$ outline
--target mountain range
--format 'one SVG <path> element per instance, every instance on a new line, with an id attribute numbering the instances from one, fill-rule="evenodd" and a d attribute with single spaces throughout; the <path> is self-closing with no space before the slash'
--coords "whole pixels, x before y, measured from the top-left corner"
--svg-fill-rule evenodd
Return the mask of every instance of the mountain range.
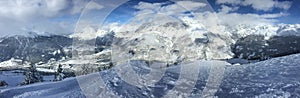
<path id="1" fill-rule="evenodd" d="M 106 31 L 99 36 L 94 38 L 80 38 L 80 36 L 69 36 L 51 35 L 45 36 L 41 35 L 29 36 L 20 36 L 2 37 L 0 40 L 0 62 L 8 61 L 14 59 L 14 61 L 19 60 L 19 63 L 26 65 L 32 63 L 40 65 L 51 65 L 56 62 L 54 65 L 67 63 L 69 65 L 76 62 L 76 59 L 72 58 L 72 54 L 77 51 L 74 47 L 74 41 L 88 42 L 94 46 L 92 50 L 91 58 L 96 59 L 92 62 L 102 63 L 105 62 L 105 64 L 112 63 L 117 63 L 128 59 L 132 60 L 137 60 L 156 61 L 167 62 L 171 64 L 176 64 L 181 62 L 205 59 L 220 60 L 236 58 L 248 60 L 265 60 L 270 58 L 299 53 L 300 51 L 300 25 L 289 25 L 285 24 L 256 26 L 239 25 L 235 27 L 228 27 L 221 29 L 223 33 L 217 33 L 211 32 L 205 29 L 200 29 L 191 24 L 185 23 L 170 22 L 159 25 L 149 23 L 143 25 L 133 32 L 126 31 L 122 32 Z M 186 32 L 186 31 L 197 32 L 202 34 L 195 34 L 187 32 L 186 34 L 180 34 L 180 32 Z M 6 65 L 2 64 L 1 68 L 5 68 Z M 131 55 L 129 59 L 127 55 Z M 120 56 L 118 58 L 114 56 Z"/>

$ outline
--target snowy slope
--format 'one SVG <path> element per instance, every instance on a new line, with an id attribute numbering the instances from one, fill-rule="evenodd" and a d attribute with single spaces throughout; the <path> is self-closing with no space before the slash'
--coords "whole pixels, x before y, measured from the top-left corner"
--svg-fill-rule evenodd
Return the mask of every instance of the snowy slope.
<path id="1" fill-rule="evenodd" d="M 70 78 L 60 82 L 50 83 L 43 83 L 28 85 L 23 87 L 7 88 L 9 89 L 0 90 L 0 98 L 7 98 L 13 97 L 31 98 L 46 97 L 53 98 L 53 97 L 60 98 L 68 98 L 73 97 L 84 98 L 83 92 L 88 90 L 90 94 L 88 97 L 96 97 L 91 94 L 101 95 L 97 97 L 106 97 L 113 94 L 121 96 L 125 98 L 131 98 L 136 97 L 140 98 L 159 97 L 169 94 L 175 94 L 176 97 L 187 97 L 188 93 L 182 93 L 180 89 L 176 88 L 177 83 L 184 83 L 186 87 L 193 84 L 193 78 L 186 77 L 185 73 L 180 73 L 180 68 L 197 69 L 199 68 L 199 73 L 196 84 L 192 90 L 193 94 L 189 97 L 198 98 L 201 96 L 203 90 L 205 91 L 204 87 L 209 79 L 209 73 L 216 78 L 223 78 L 219 89 L 218 85 L 207 84 L 210 85 L 207 89 L 214 90 L 211 88 L 218 89 L 215 96 L 222 97 L 229 97 L 233 98 L 250 97 L 269 98 L 276 97 L 286 98 L 291 97 L 295 98 L 300 96 L 300 80 L 299 75 L 300 65 L 300 54 L 297 54 L 284 57 L 276 58 L 261 62 L 245 65 L 235 65 L 235 66 L 226 64 L 219 61 L 200 61 L 194 66 L 190 66 L 182 65 L 181 67 L 177 66 L 168 68 L 162 79 L 152 85 L 146 85 L 142 87 L 132 85 L 120 79 L 115 71 L 111 70 L 100 72 L 100 75 L 109 89 L 107 92 L 101 94 L 99 93 L 105 89 L 101 82 L 97 82 L 99 74 L 97 73 L 79 77 L 80 84 L 85 86 L 84 91 L 81 90 L 76 78 Z M 149 73 L 149 68 L 145 68 L 145 64 L 141 61 L 132 62 L 134 69 L 138 74 L 143 75 Z M 210 69 L 215 70 L 222 73 L 222 67 L 215 67 L 220 65 L 218 64 L 224 64 L 226 65 L 223 76 L 219 73 L 211 73 Z M 210 81 L 215 84 L 219 83 L 215 81 Z M 151 71 L 155 71 L 159 69 L 151 69 Z M 198 71 L 190 71 L 194 73 Z"/>
<path id="2" fill-rule="evenodd" d="M 16 69 L 20 68 L 19 69 L 26 67 L 29 67 L 29 65 L 26 61 L 24 64 L 21 64 L 22 61 L 17 59 L 11 58 L 11 59 L 6 61 L 0 62 L 0 69 L 3 70 Z"/>
<path id="3" fill-rule="evenodd" d="M 50 98 L 58 98 L 65 97 L 63 98 L 81 97 L 79 96 L 83 97 L 82 93 L 81 95 L 80 93 L 80 89 L 76 80 L 77 79 L 71 78 L 72 79 L 67 79 L 62 82 L 54 82 L 56 83 L 51 82 L 45 83 L 39 83 L 31 85 L 21 87 L 13 88 L 2 90 L 0 92 L 1 93 L 0 96 L 2 98 L 9 98 L 13 97 L 20 98 L 37 98 L 43 96 Z"/>

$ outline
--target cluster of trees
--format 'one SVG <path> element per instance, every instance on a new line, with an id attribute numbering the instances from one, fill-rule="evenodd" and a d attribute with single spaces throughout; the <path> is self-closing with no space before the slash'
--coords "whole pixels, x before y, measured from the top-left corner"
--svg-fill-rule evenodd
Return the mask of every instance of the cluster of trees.
<path id="1" fill-rule="evenodd" d="M 34 83 L 39 82 L 43 82 L 44 80 L 43 81 L 43 76 L 36 70 L 36 66 L 33 64 L 31 64 L 29 68 L 25 73 L 25 78 L 23 82 L 22 81 L 21 85 L 25 85 Z M 64 75 L 62 71 L 62 65 L 59 65 L 56 72 L 55 71 L 55 76 L 53 80 L 54 81 L 61 81 L 64 77 Z"/>

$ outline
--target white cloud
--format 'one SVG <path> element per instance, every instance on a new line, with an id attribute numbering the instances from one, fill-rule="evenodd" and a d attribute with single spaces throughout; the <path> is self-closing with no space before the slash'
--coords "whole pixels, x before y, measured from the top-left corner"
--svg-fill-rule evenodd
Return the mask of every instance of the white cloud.
<path id="1" fill-rule="evenodd" d="M 162 3 L 151 3 L 141 2 L 136 6 L 134 8 L 142 10 L 151 9 L 159 9 L 161 7 Z"/>
<path id="2" fill-rule="evenodd" d="M 240 4 L 241 2 L 241 0 L 217 0 L 216 3 L 219 4 Z"/>
<path id="3" fill-rule="evenodd" d="M 274 0 L 217 0 L 216 3 L 219 4 L 229 4 L 236 5 L 247 6 L 251 6 L 253 9 L 265 11 L 269 11 L 275 8 L 279 8 L 284 10 L 288 10 L 291 6 L 291 2 L 289 1 L 284 1 L 282 2 Z"/>
<path id="4" fill-rule="evenodd" d="M 281 17 L 287 15 L 282 13 L 270 14 L 265 14 L 261 15 L 255 14 L 247 14 L 231 13 L 219 13 L 216 15 L 220 16 L 218 17 L 221 23 L 222 24 L 232 26 L 244 24 L 245 25 L 259 25 L 272 24 L 278 21 L 277 19 L 276 21 L 276 18 Z"/>
<path id="5" fill-rule="evenodd" d="M 86 8 L 87 8 L 87 10 L 101 9 L 103 8 L 103 6 L 93 1 L 89 2 L 89 3 Z"/>
<path id="6" fill-rule="evenodd" d="M 290 14 L 284 13 L 280 12 L 282 13 L 269 14 L 264 14 L 260 15 L 260 17 L 268 19 L 277 18 L 285 16 L 288 16 Z"/>
<path id="7" fill-rule="evenodd" d="M 220 23 L 226 25 L 232 26 L 244 24 L 249 25 L 259 25 L 272 24 L 279 21 L 276 19 L 278 18 L 289 15 L 288 13 L 282 13 L 284 12 L 269 14 L 264 14 L 248 13 L 246 14 L 233 12 L 239 8 L 237 7 L 230 7 L 225 5 L 221 5 L 221 8 L 218 13 L 216 13 L 218 17 Z M 232 13 L 229 13 L 230 12 Z"/>
<path id="8" fill-rule="evenodd" d="M 250 5 L 251 6 L 255 9 L 258 10 L 268 11 L 276 7 L 275 6 L 276 1 L 270 0 L 245 0 L 242 4 L 246 6 Z"/>
<path id="9" fill-rule="evenodd" d="M 262 25 L 273 24 L 277 22 L 278 22 L 278 18 L 289 15 L 290 14 L 282 12 L 276 13 L 267 14 L 247 13 L 248 14 L 234 12 L 239 9 L 239 6 L 233 6 L 221 5 L 221 9 L 217 12 L 203 11 L 205 12 L 196 12 L 192 14 L 196 17 L 193 17 L 193 20 L 204 25 L 206 27 L 212 31 L 216 30 L 214 31 L 217 31 L 218 25 L 236 26 L 237 25 Z M 142 2 L 138 4 L 138 5 L 134 7 L 138 9 L 141 11 L 136 12 L 135 17 L 134 19 L 141 23 L 146 23 L 143 21 L 147 20 L 148 22 L 148 18 L 152 18 L 152 20 L 156 20 L 162 23 L 169 21 L 167 19 L 159 18 L 155 18 L 155 17 L 160 15 L 181 17 L 185 17 L 188 15 L 182 13 L 188 10 L 187 9 L 180 5 L 190 5 L 188 4 L 194 5 L 192 4 L 198 5 L 194 3 L 196 2 L 187 1 L 183 1 L 184 3 L 180 2 L 182 3 L 173 4 L 166 6 L 160 6 L 164 4 L 162 3 L 148 3 Z M 256 1 L 238 0 L 218 0 L 217 3 L 222 4 L 229 4 L 227 3 L 238 5 L 238 4 L 249 5 L 251 4 L 252 7 L 254 7 L 259 10 L 269 10 L 274 8 L 274 6 L 278 8 L 287 9 L 289 8 L 289 2 L 285 2 L 271 1 L 269 4 L 271 5 L 261 6 L 260 7 L 261 2 Z M 129 24 L 122 27 L 125 28 L 136 28 L 140 26 L 137 24 Z M 190 6 L 190 9 L 200 9 L 207 5 L 203 4 L 199 5 L 200 4 L 199 2 L 198 7 L 196 7 Z M 269 1 L 271 0 L 266 0 L 265 2 Z M 172 18 L 167 18 L 170 19 Z"/>
<path id="10" fill-rule="evenodd" d="M 82 12 L 81 11 L 89 1 L 87 0 L 1 0 L 0 3 L 0 16 L 2 17 L 13 18 L 17 18 L 21 20 L 25 20 L 29 18 L 42 17 L 52 17 L 63 14 L 76 14 L 80 12 Z"/>
<path id="11" fill-rule="evenodd" d="M 290 14 L 282 12 L 276 13 L 267 14 L 247 13 L 241 13 L 233 12 L 239 9 L 238 5 L 239 6 L 251 6 L 253 9 L 265 11 L 269 11 L 275 8 L 279 8 L 284 10 L 288 10 L 291 6 L 291 2 L 287 1 L 279 2 L 280 1 L 268 0 L 217 0 L 216 3 L 218 4 L 224 4 L 222 5 L 221 6 L 221 8 L 217 14 L 219 18 L 221 24 L 229 25 L 232 26 L 244 24 L 249 25 L 256 25 L 273 24 L 277 22 L 278 22 L 278 18 L 289 15 Z M 225 4 L 230 4 L 234 6 L 229 6 L 223 5 Z"/>
<path id="12" fill-rule="evenodd" d="M 283 1 L 281 2 L 277 2 L 276 1 L 275 6 L 282 9 L 287 10 L 291 7 L 292 3 L 293 2 L 287 1 Z"/>
<path id="13" fill-rule="evenodd" d="M 5 35 L 19 34 L 28 32 L 28 30 L 37 31 L 61 33 L 66 33 L 67 29 L 72 29 L 70 28 L 66 28 L 66 26 L 60 24 L 64 24 L 67 22 L 61 21 L 57 21 L 55 22 L 48 19 L 64 16 L 72 16 L 72 15 L 80 13 L 90 1 L 91 0 L 0 0 L 0 34 L 2 35 L 7 34 Z M 89 7 L 87 7 L 88 10 L 99 9 L 103 8 L 102 7 L 102 6 L 93 2 L 91 2 Z M 72 24 L 67 23 L 70 25 Z"/>
<path id="14" fill-rule="evenodd" d="M 175 3 L 181 6 L 190 11 L 196 10 L 202 7 L 208 6 L 207 5 L 207 4 L 199 2 L 191 1 L 178 1 Z"/>
<path id="15" fill-rule="evenodd" d="M 83 12 L 81 11 L 86 8 L 86 10 L 94 10 L 101 9 L 105 6 L 98 4 L 100 3 L 94 2 L 96 1 L 86 0 L 72 0 L 72 1 L 71 5 L 74 5 L 70 7 L 72 7 L 73 8 L 69 11 L 71 11 L 71 14 L 75 14 Z"/>
<path id="16" fill-rule="evenodd" d="M 178 1 L 174 4 L 172 4 L 165 6 L 161 6 L 165 4 L 163 3 L 151 3 L 141 2 L 136 6 L 134 8 L 141 10 L 137 12 L 136 15 L 147 14 L 157 14 L 174 15 L 179 15 L 183 14 L 183 12 L 189 11 L 193 11 L 203 7 L 207 6 L 207 4 L 201 2 L 189 1 Z"/>
<path id="17" fill-rule="evenodd" d="M 158 22 L 155 24 L 161 24 L 172 21 L 177 21 L 179 20 L 173 17 L 187 16 L 183 12 L 194 11 L 201 8 L 202 8 L 206 6 L 206 4 L 200 2 L 190 1 L 177 1 L 173 4 L 159 3 L 151 3 L 141 2 L 137 5 L 133 7 L 140 10 L 136 12 L 135 11 L 135 16 L 131 22 L 131 23 L 125 26 L 124 25 L 122 31 L 125 28 L 132 31 L 135 28 L 139 27 L 139 25 L 144 23 L 151 22 Z M 158 20 L 160 21 L 157 21 Z M 136 22 L 133 22 L 134 21 Z"/>
<path id="18" fill-rule="evenodd" d="M 221 9 L 219 9 L 219 12 L 226 13 L 227 13 L 238 10 L 240 8 L 238 7 L 230 7 L 225 5 L 221 5 Z"/>

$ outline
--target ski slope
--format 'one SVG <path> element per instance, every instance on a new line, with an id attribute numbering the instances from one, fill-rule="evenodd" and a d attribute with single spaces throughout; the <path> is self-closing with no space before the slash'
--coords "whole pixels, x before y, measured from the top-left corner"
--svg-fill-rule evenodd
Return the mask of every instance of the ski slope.
<path id="1" fill-rule="evenodd" d="M 152 84 L 146 84 L 150 81 L 138 81 L 142 86 L 131 83 L 126 80 L 120 78 L 117 69 L 113 69 L 101 72 L 75 78 L 69 78 L 59 82 L 38 83 L 21 87 L 15 87 L 0 90 L 0 98 L 9 98 L 13 97 L 18 98 L 72 98 L 99 97 L 105 97 L 140 98 L 185 97 L 198 98 L 203 95 L 210 96 L 211 92 L 217 91 L 213 96 L 217 96 L 221 98 L 229 97 L 234 98 L 248 97 L 267 98 L 279 98 L 300 97 L 300 65 L 300 54 L 297 54 L 288 56 L 277 58 L 251 64 L 241 65 L 231 65 L 222 61 L 199 61 L 179 66 L 170 67 L 165 69 L 167 71 L 163 74 L 162 78 Z M 152 73 L 149 71 L 159 72 L 160 69 L 156 68 L 148 67 L 144 61 L 135 61 L 131 63 L 132 69 L 136 72 L 138 76 L 142 76 Z M 187 69 L 192 72 L 197 72 L 195 69 L 199 72 L 197 76 L 187 76 L 194 74 L 185 73 Z M 188 87 L 192 85 L 194 89 L 182 91 L 183 87 Z M 212 81 L 214 80 L 219 80 L 213 78 L 218 78 L 222 81 Z M 197 64 L 194 66 L 190 66 L 190 64 Z M 124 75 L 131 75 L 125 72 Z M 120 67 L 125 69 L 126 71 L 126 67 Z M 179 86 L 183 84 L 186 86 Z M 197 82 L 194 82 L 195 78 Z"/>

